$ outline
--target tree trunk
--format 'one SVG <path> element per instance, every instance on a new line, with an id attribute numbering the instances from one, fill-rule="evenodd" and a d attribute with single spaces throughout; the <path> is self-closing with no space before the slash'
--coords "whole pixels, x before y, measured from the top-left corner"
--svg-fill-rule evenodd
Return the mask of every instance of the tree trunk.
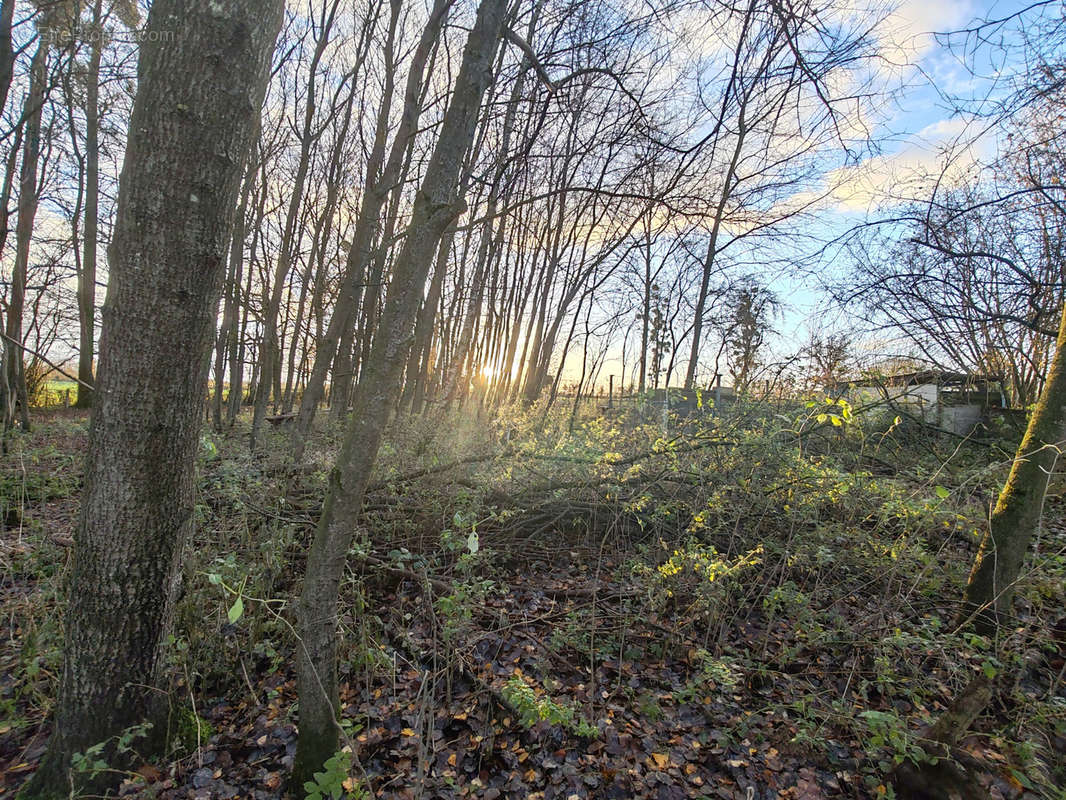
<path id="1" fill-rule="evenodd" d="M 455 227 L 451 226 L 444 235 L 440 244 L 428 294 L 420 311 L 416 325 L 414 338 L 407 369 L 410 393 L 410 413 L 421 414 L 425 403 L 427 375 L 435 319 L 440 303 L 448 261 L 455 235 Z"/>
<path id="2" fill-rule="evenodd" d="M 723 186 L 715 212 L 708 244 L 708 248 L 702 269 L 701 282 L 694 315 L 692 338 L 692 344 L 687 367 L 684 388 L 691 391 L 694 387 L 699 358 L 699 351 L 702 344 L 702 333 L 710 280 L 716 261 L 718 250 L 718 240 L 727 205 L 733 191 L 737 168 L 743 148 L 746 133 L 745 122 L 745 109 L 742 104 L 739 116 L 738 131 L 731 160 L 724 181 Z"/>
<path id="3" fill-rule="evenodd" d="M 964 613 L 967 618 L 973 616 L 977 631 L 991 635 L 1010 614 L 1016 584 L 1031 541 L 1040 525 L 1048 482 L 1066 442 L 1066 305 L 1064 303 L 1055 353 L 1050 365 L 1041 396 L 1033 410 L 1025 434 L 1017 452 L 1009 475 L 993 511 L 966 588 Z"/>
<path id="4" fill-rule="evenodd" d="M 506 216 L 496 219 L 497 207 L 502 197 L 505 206 L 511 194 L 512 185 L 509 181 L 505 183 L 506 157 L 509 152 L 516 113 L 524 81 L 520 77 L 515 83 L 508 103 L 503 125 L 500 160 L 490 190 L 486 206 L 486 216 L 488 220 L 483 227 L 476 265 L 472 279 L 472 290 L 456 349 L 452 354 L 451 363 L 445 373 L 446 386 L 443 399 L 446 409 L 454 401 L 457 393 L 465 394 L 466 387 L 464 380 L 468 379 L 464 365 L 473 343 L 476 329 L 481 317 L 484 297 L 486 272 L 494 262 L 503 245 Z M 416 335 L 416 351 L 422 343 Z M 430 309 L 434 315 L 436 310 L 437 300 Z M 433 315 L 428 319 L 432 325 Z"/>
<path id="5" fill-rule="evenodd" d="M 370 357 L 364 366 L 356 392 L 355 409 L 330 479 L 330 485 L 309 557 L 297 613 L 300 642 L 298 648 L 299 738 L 293 777 L 298 787 L 337 750 L 338 738 L 337 715 L 339 706 L 336 665 L 336 612 L 340 582 L 371 469 L 381 443 L 385 421 L 399 395 L 406 352 L 410 344 L 414 320 L 431 263 L 446 230 L 461 209 L 461 199 L 455 196 L 464 157 L 472 142 L 484 93 L 489 81 L 507 10 L 507 0 L 483 0 L 466 44 L 452 97 L 441 126 L 440 134 L 413 205 L 407 233 L 395 263 L 383 313 Z"/>
<path id="6" fill-rule="evenodd" d="M 346 260 L 338 300 L 324 338 L 318 342 L 314 361 L 293 430 L 293 452 L 295 461 L 301 460 L 318 406 L 324 394 L 326 377 L 333 365 L 330 394 L 331 416 L 338 421 L 346 414 L 353 367 L 351 360 L 353 330 L 361 296 L 368 288 L 357 286 L 367 273 L 372 253 L 372 242 L 388 192 L 402 185 L 410 164 L 405 154 L 409 152 L 421 113 L 425 69 L 437 44 L 451 0 L 436 0 L 413 54 L 405 86 L 404 101 L 400 122 L 387 162 L 385 156 L 393 82 L 395 78 L 393 43 L 400 12 L 400 2 L 393 0 L 385 52 L 387 65 L 382 103 L 379 109 L 366 179 L 355 230 Z"/>
<path id="7" fill-rule="evenodd" d="M 225 380 L 225 357 L 228 349 L 230 361 L 230 392 L 234 392 L 235 382 L 233 378 L 237 362 L 237 317 L 240 286 L 243 276 L 243 260 L 245 241 L 247 207 L 255 181 L 258 166 L 250 155 L 240 195 L 240 201 L 233 224 L 229 248 L 227 276 L 224 286 L 223 316 L 216 340 L 214 363 L 214 379 L 215 383 L 212 407 L 212 420 L 215 431 L 221 432 L 223 428 L 223 392 Z"/>
<path id="8" fill-rule="evenodd" d="M 322 7 L 316 46 L 310 64 L 297 170 L 294 178 L 270 295 L 264 309 L 264 323 L 263 344 L 260 359 L 260 391 L 255 401 L 249 447 L 254 452 L 261 443 L 259 439 L 271 390 L 274 389 L 275 405 L 281 402 L 281 386 L 280 377 L 282 362 L 278 324 L 283 294 L 299 240 L 297 232 L 299 211 L 304 199 L 305 184 L 311 160 L 312 151 L 324 132 L 325 126 L 315 129 L 316 89 L 318 67 L 329 41 L 340 0 L 335 0 L 327 7 Z"/>
<path id="9" fill-rule="evenodd" d="M 2 0 L 0 7 L 0 115 L 4 110 L 14 72 L 15 54 L 12 44 L 12 29 L 15 0 Z"/>
<path id="10" fill-rule="evenodd" d="M 257 186 L 258 199 L 251 229 L 252 234 L 248 249 L 251 258 L 247 267 L 243 291 L 235 284 L 233 288 L 241 293 L 235 304 L 241 311 L 238 326 L 231 335 L 231 347 L 236 355 L 230 366 L 230 395 L 227 412 L 227 425 L 233 427 L 245 401 L 244 382 L 244 373 L 248 340 L 247 336 L 249 317 L 251 313 L 252 283 L 255 272 L 255 253 L 266 212 L 266 203 L 268 195 L 268 183 L 266 171 L 267 160 L 260 141 L 259 172 Z M 249 397 L 254 397 L 257 365 L 254 365 L 250 380 Z M 235 224 L 234 237 L 239 224 L 243 238 L 246 220 L 238 220 Z M 242 250 L 238 264 L 238 271 L 244 266 L 244 254 Z"/>
<path id="11" fill-rule="evenodd" d="M 6 399 L 4 426 L 5 431 L 13 425 L 17 403 L 23 429 L 29 431 L 28 396 L 25 378 L 23 353 L 19 346 L 23 338 L 23 317 L 27 277 L 34 222 L 38 206 L 37 183 L 40 148 L 42 109 L 45 101 L 47 73 L 46 68 L 48 48 L 46 38 L 41 36 L 32 60 L 30 70 L 30 86 L 24 113 L 26 117 L 20 173 L 19 192 L 16 229 L 16 249 L 6 325 L 6 346 L 5 369 Z"/>
<path id="12" fill-rule="evenodd" d="M 86 80 L 86 102 L 85 106 L 86 124 L 85 147 L 86 175 L 82 267 L 78 275 L 77 291 L 80 333 L 79 340 L 78 385 L 76 403 L 77 408 L 89 408 L 92 402 L 93 369 L 95 330 L 95 297 L 98 231 L 99 171 L 99 78 L 103 40 L 101 27 L 103 11 L 102 0 L 95 0 L 93 8 L 93 27 L 92 46 Z"/>
<path id="13" fill-rule="evenodd" d="M 182 545 L 191 532 L 194 515 L 194 463 L 199 441 L 208 359 L 241 172 L 262 100 L 274 41 L 281 25 L 283 2 L 276 0 L 154 0 L 139 55 L 138 84 L 120 182 L 113 240 L 109 251 L 110 279 L 104 310 L 96 398 L 91 427 L 82 510 L 75 543 L 65 623 L 64 662 L 53 735 L 45 759 L 23 795 L 29 798 L 64 798 L 84 789 L 99 792 L 121 776 L 110 771 L 94 781 L 71 772 L 71 754 L 113 739 L 141 721 L 155 721 L 149 749 L 161 735 L 160 648 L 166 632 Z M 121 763 L 111 746 L 105 754 L 112 767 Z"/>

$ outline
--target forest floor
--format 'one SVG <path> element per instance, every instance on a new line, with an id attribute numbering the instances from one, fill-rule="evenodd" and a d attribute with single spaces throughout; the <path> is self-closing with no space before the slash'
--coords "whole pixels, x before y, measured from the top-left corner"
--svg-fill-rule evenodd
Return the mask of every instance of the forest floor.
<path id="1" fill-rule="evenodd" d="M 921 733 L 973 676 L 983 671 L 1004 687 L 962 743 L 988 798 L 1066 796 L 1066 614 L 1066 507 L 1059 493 L 1048 502 L 1045 531 L 1018 602 L 1017 627 L 996 644 L 953 625 L 984 510 L 1009 461 L 1010 443 L 936 441 L 897 422 L 880 431 L 823 427 L 813 412 L 802 408 L 786 426 L 756 412 L 664 433 L 653 425 L 593 418 L 573 427 L 566 420 L 517 414 L 492 426 L 470 416 L 397 421 L 384 448 L 343 589 L 342 718 L 350 768 L 321 781 L 351 797 L 409 798 L 722 798 L 742 800 L 895 797 L 886 776 L 897 763 L 922 759 Z M 204 435 L 196 539 L 190 546 L 166 657 L 172 751 L 124 777 L 121 796 L 168 798 L 304 798 L 285 789 L 296 743 L 294 641 L 287 608 L 297 589 L 335 441 L 328 431 L 315 441 L 307 469 L 287 469 L 285 428 L 271 431 L 270 457 L 250 457 L 242 420 L 234 432 Z M 88 421 L 71 410 L 43 415 L 34 433 L 13 438 L 0 470 L 0 795 L 11 798 L 43 753 L 60 662 L 62 589 L 76 523 Z"/>

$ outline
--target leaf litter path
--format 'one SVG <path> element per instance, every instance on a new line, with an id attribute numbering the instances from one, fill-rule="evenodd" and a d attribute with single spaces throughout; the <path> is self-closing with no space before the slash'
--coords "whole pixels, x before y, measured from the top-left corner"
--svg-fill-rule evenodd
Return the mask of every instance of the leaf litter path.
<path id="1" fill-rule="evenodd" d="M 372 669 L 343 664 L 342 714 L 358 761 L 357 773 L 367 778 L 375 798 L 621 798 L 761 800 L 878 797 L 863 784 L 869 765 L 863 743 L 827 726 L 819 750 L 794 743 L 798 722 L 787 706 L 796 699 L 797 677 L 808 692 L 846 694 L 847 672 L 831 652 L 807 652 L 768 683 L 750 674 L 708 676 L 701 668 L 701 644 L 668 618 L 649 611 L 648 600 L 623 579 L 600 579 L 577 561 L 564 568 L 529 568 L 506 578 L 507 591 L 489 594 L 449 628 L 440 612 L 439 591 L 410 578 L 375 586 L 367 605 L 388 611 L 373 621 Z M 296 748 L 294 676 L 287 658 L 279 671 L 251 674 L 248 687 L 217 698 L 197 696 L 198 711 L 212 728 L 194 753 L 178 761 L 143 768 L 120 788 L 121 796 L 164 798 L 289 798 L 285 784 Z M 538 700 L 597 727 L 596 736 L 579 736 L 567 725 L 546 720 L 525 726 L 508 700 L 507 688 L 521 681 Z M 757 613 L 728 627 L 722 652 L 750 651 L 767 638 L 788 638 L 788 626 L 765 631 Z M 624 564 L 607 561 L 597 573 L 625 575 Z M 1014 795 L 1002 784 L 991 791 L 992 798 Z"/>
<path id="2" fill-rule="evenodd" d="M 535 571 L 509 577 L 507 593 L 487 596 L 471 617 L 449 630 L 435 611 L 429 588 L 407 578 L 369 607 L 390 609 L 378 628 L 374 670 L 350 667 L 342 693 L 342 719 L 352 725 L 351 739 L 361 772 L 380 798 L 621 798 L 761 800 L 771 798 L 869 797 L 857 772 L 864 754 L 858 741 L 826 743 L 832 759 L 814 764 L 804 749 L 790 743 L 797 730 L 773 685 L 755 689 L 743 677 L 727 686 L 699 677 L 699 642 L 686 640 L 664 617 L 623 613 L 631 588 L 594 578 L 579 565 L 547 575 Z M 255 696 L 217 701 L 199 709 L 214 731 L 194 755 L 161 769 L 148 768 L 142 773 L 149 782 L 129 781 L 122 794 L 168 798 L 286 797 L 284 785 L 296 749 L 294 676 L 285 671 L 258 677 Z M 539 701 L 597 727 L 597 736 L 579 736 L 567 725 L 546 720 L 526 726 L 506 698 L 517 680 L 526 684 Z M 744 624 L 736 629 L 739 644 L 762 633 Z"/>

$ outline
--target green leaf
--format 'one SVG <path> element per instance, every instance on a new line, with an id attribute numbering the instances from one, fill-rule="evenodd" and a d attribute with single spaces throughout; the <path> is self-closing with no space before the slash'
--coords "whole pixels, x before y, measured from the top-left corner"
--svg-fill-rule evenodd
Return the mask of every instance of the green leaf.
<path id="1" fill-rule="evenodd" d="M 1008 769 L 1015 779 L 1024 787 L 1035 792 L 1035 787 L 1025 773 L 1017 769 L 1008 766 Z"/>
<path id="2" fill-rule="evenodd" d="M 222 582 L 222 576 L 217 573 L 208 573 L 207 577 L 210 583 L 214 585 L 220 585 Z"/>
<path id="3" fill-rule="evenodd" d="M 243 614 L 244 610 L 243 598 L 239 596 L 227 612 L 228 619 L 231 624 L 237 622 Z"/>
<path id="4" fill-rule="evenodd" d="M 940 485 L 936 486 L 934 491 L 939 498 L 943 499 L 947 498 L 950 494 L 950 490 L 943 486 Z"/>

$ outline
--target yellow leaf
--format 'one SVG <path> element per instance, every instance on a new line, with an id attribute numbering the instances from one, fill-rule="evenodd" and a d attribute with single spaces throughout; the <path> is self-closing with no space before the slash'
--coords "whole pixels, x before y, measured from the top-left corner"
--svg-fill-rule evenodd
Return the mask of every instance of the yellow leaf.
<path id="1" fill-rule="evenodd" d="M 403 736 L 411 737 L 415 737 L 416 735 L 415 731 L 411 728 L 407 727 L 409 728 L 404 728 L 401 732 Z"/>
<path id="2" fill-rule="evenodd" d="M 668 754 L 652 753 L 652 757 L 656 765 L 660 769 L 665 769 L 669 764 L 670 759 Z"/>

